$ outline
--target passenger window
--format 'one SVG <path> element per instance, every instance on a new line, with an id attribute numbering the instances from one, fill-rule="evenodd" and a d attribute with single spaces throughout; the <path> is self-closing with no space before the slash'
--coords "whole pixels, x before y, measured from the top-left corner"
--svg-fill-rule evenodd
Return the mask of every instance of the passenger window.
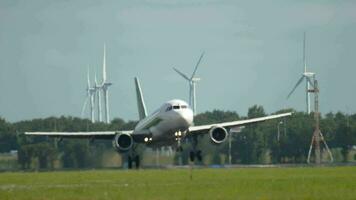
<path id="1" fill-rule="evenodd" d="M 175 109 L 175 110 L 180 108 L 180 106 L 178 105 L 174 106 L 173 105 L 173 109 Z"/>
<path id="2" fill-rule="evenodd" d="M 188 107 L 186 105 L 182 105 L 181 107 L 182 109 L 186 109 Z"/>

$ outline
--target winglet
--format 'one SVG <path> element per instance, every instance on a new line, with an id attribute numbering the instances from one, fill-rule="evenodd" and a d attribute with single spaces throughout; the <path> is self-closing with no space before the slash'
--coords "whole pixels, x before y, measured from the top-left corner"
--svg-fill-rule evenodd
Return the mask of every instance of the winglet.
<path id="1" fill-rule="evenodd" d="M 139 115 L 139 119 L 141 120 L 147 116 L 147 113 L 145 104 L 140 85 L 139 80 L 136 76 L 135 79 L 135 84 L 136 88 L 137 102 Z"/>

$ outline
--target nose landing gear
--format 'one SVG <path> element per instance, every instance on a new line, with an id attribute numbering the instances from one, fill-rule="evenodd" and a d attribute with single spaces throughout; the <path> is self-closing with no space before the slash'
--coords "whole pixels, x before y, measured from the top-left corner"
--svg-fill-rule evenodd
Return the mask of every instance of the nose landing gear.
<path id="1" fill-rule="evenodd" d="M 183 150 L 181 142 L 183 135 L 184 134 L 180 131 L 176 131 L 178 132 L 175 132 L 175 139 L 177 142 L 177 147 L 176 151 L 178 152 L 182 152 Z"/>
<path id="2" fill-rule="evenodd" d="M 175 133 L 175 139 L 177 142 L 177 146 L 176 150 L 178 157 L 178 162 L 180 166 L 183 164 L 183 157 L 182 159 L 183 148 L 181 142 L 183 141 L 181 141 L 183 136 L 184 136 L 182 132 L 180 130 L 176 132 Z"/>

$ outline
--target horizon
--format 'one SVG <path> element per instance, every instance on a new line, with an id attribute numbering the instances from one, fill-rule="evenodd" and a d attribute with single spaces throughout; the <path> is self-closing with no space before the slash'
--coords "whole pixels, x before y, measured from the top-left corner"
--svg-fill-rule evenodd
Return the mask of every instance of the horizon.
<path id="1" fill-rule="evenodd" d="M 10 121 L 5 118 L 6 117 L 0 116 L 0 119 L 2 119 L 10 123 L 15 123 L 27 121 L 36 120 L 42 120 L 50 118 L 61 118 L 63 117 L 68 118 L 68 117 L 81 119 L 82 120 L 91 120 L 87 117 L 85 117 L 81 118 L 80 116 L 64 115 L 59 115 L 57 116 L 54 115 L 50 116 L 46 116 L 39 118 L 35 117 L 30 119 L 24 119 L 17 121 Z M 198 113 L 200 114 L 194 115 L 194 119 L 197 115 L 209 113 L 213 113 L 214 111 L 225 112 L 230 112 L 235 113 L 241 118 L 248 117 L 248 113 L 243 114 L 236 112 L 238 111 L 227 110 L 211 109 L 213 110 L 208 110 Z M 266 112 L 266 110 L 264 110 L 265 112 L 266 116 L 278 113 L 282 111 L 286 111 L 291 110 L 292 113 L 299 113 L 308 114 L 304 111 L 295 110 L 292 108 L 284 108 L 286 109 L 282 109 L 271 112 Z M 124 119 L 118 116 L 110 119 L 110 123 L 108 124 L 111 124 L 113 120 L 117 119 L 121 119 L 122 120 L 126 123 L 131 122 L 137 122 L 141 121 L 137 118 L 138 119 Z M 337 112 L 320 113 L 322 118 L 331 113 L 335 115 L 335 114 L 340 113 L 344 115 L 355 115 L 356 113 L 346 113 L 342 111 L 335 111 Z M 254 106 L 262 106 L 264 108 L 262 105 L 252 105 L 248 107 L 248 109 L 252 108 Z M 105 123 L 104 121 L 100 122 L 95 118 L 97 120 L 93 123 Z M 314 115 L 313 114 L 314 111 L 311 111 L 310 115 Z M 153 113 L 149 113 L 147 114 L 151 114 Z"/>

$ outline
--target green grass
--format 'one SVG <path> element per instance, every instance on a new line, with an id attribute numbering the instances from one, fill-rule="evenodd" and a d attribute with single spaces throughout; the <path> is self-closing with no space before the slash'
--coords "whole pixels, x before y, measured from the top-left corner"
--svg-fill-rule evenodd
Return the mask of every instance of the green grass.
<path id="1" fill-rule="evenodd" d="M 102 199 L 152 199 L 156 200 L 163 199 L 214 199 L 279 199 L 283 200 L 290 199 L 356 199 L 356 167 L 327 167 L 323 168 L 247 168 L 225 169 L 193 169 L 193 180 L 190 180 L 190 169 L 152 170 L 141 170 L 135 171 L 113 170 L 75 171 L 65 172 L 17 173 L 0 173 L 0 200 L 13 199 L 39 200 L 44 199 L 60 199 L 67 200 L 72 199 L 79 200 Z"/>

